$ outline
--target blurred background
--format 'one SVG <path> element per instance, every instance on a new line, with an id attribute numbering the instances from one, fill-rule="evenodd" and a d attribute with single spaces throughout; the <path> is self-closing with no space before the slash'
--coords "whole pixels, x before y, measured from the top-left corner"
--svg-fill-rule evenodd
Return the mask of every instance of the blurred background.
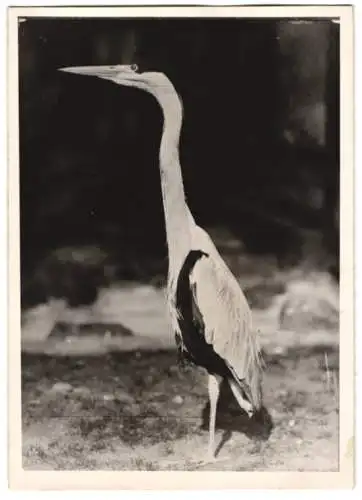
<path id="1" fill-rule="evenodd" d="M 23 460 L 24 468 L 73 469 L 195 469 L 188 459 L 203 456 L 207 435 L 207 383 L 198 369 L 178 369 L 173 335 L 166 314 L 164 288 L 167 269 L 167 253 L 158 161 L 162 117 L 157 102 L 148 94 L 94 78 L 86 78 L 57 71 L 60 67 L 137 63 L 141 69 L 166 72 L 182 98 L 184 114 L 180 154 L 187 200 L 197 222 L 209 232 L 222 255 L 240 283 L 253 310 L 253 323 L 260 339 L 267 366 L 263 389 L 268 416 L 263 422 L 249 421 L 228 397 L 217 424 L 230 459 L 223 464 L 224 470 L 338 470 L 339 280 L 339 24 L 330 20 L 276 19 L 139 19 L 25 18 L 19 20 L 20 168 L 21 228 Z M 167 455 L 176 458 L 171 467 L 163 462 Z"/>
<path id="2" fill-rule="evenodd" d="M 184 119 L 181 141 L 181 158 L 185 187 L 191 209 L 200 225 L 215 230 L 221 245 L 230 234 L 242 244 L 245 253 L 256 255 L 274 255 L 280 267 L 303 263 L 325 269 L 338 279 L 339 139 L 339 24 L 327 20 L 199 19 L 63 19 L 31 18 L 19 23 L 21 246 L 23 305 L 44 301 L 48 295 L 79 295 L 70 299 L 80 303 L 93 300 L 96 287 L 108 280 L 163 281 L 167 266 L 165 236 L 158 165 L 158 152 L 162 123 L 160 109 L 152 97 L 138 90 L 119 87 L 109 82 L 59 73 L 57 69 L 66 66 L 136 62 L 145 68 L 163 71 L 171 78 L 183 101 Z M 67 273 L 68 285 L 57 274 L 57 260 L 75 261 L 70 248 L 87 254 L 82 260 L 99 264 L 99 273 L 84 271 L 85 264 Z"/>

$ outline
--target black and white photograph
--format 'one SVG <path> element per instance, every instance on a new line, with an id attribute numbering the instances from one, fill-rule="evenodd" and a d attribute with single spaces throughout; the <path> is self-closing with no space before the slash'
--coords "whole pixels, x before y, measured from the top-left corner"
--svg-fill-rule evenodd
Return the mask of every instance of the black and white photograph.
<path id="1" fill-rule="evenodd" d="M 14 77 L 10 108 L 11 159 L 10 208 L 19 221 L 10 224 L 10 237 L 19 242 L 9 261 L 13 281 L 19 273 L 11 298 L 10 355 L 15 357 L 10 371 L 12 408 L 20 413 L 12 423 L 10 460 L 21 457 L 12 475 L 71 471 L 259 472 L 288 473 L 315 473 L 331 473 L 329 485 L 337 484 L 343 471 L 351 488 L 353 472 L 353 331 L 352 150 L 352 107 L 343 95 L 354 87 L 348 81 L 352 74 L 351 34 L 347 33 L 352 17 L 352 6 L 311 10 L 263 7 L 212 10 L 206 7 L 133 8 L 13 8 L 9 17 L 10 49 L 16 50 L 9 76 Z"/>

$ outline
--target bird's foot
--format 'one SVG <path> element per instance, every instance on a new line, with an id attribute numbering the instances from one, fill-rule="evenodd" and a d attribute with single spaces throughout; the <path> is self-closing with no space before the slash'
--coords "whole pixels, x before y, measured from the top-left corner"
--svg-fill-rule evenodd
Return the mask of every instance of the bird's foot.
<path id="1" fill-rule="evenodd" d="M 212 447 L 208 449 L 208 450 L 204 457 L 204 458 L 197 459 L 193 459 L 192 462 L 200 466 L 211 464 L 224 461 L 228 459 L 228 457 L 218 457 L 213 447 Z"/>
<path id="2" fill-rule="evenodd" d="M 228 457 L 224 457 L 220 458 L 214 455 L 210 456 L 208 453 L 204 458 L 186 458 L 184 457 L 180 459 L 170 460 L 162 460 L 161 465 L 162 468 L 180 470 L 180 469 L 189 470 L 195 469 L 196 470 L 200 468 L 220 462 L 228 460 Z"/>
<path id="3" fill-rule="evenodd" d="M 216 453 L 214 448 L 213 447 L 209 447 L 206 454 L 205 453 L 204 461 L 207 462 L 212 462 L 216 460 Z"/>
<path id="4" fill-rule="evenodd" d="M 194 461 L 197 468 L 205 466 L 210 465 L 228 460 L 228 457 L 218 457 L 213 454 L 207 453 L 204 458 L 205 459 L 196 460 Z"/>

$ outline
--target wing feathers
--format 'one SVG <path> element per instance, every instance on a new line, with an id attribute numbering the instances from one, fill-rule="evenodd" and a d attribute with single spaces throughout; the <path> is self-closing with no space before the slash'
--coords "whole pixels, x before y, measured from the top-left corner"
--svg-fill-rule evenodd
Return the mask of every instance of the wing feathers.
<path id="1" fill-rule="evenodd" d="M 222 357 L 239 380 L 245 381 L 250 389 L 253 404 L 260 405 L 260 396 L 259 392 L 261 363 L 259 349 L 256 337 L 252 332 L 251 313 L 247 301 L 236 280 L 222 260 L 216 262 L 214 257 L 203 257 L 197 261 L 190 275 L 190 283 L 194 300 L 201 315 L 204 328 L 205 341 L 212 345 L 216 353 Z"/>

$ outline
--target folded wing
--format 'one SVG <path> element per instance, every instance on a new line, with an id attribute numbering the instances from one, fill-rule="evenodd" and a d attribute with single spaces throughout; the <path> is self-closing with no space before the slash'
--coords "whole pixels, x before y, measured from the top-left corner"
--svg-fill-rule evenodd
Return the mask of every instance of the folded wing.
<path id="1" fill-rule="evenodd" d="M 204 257 L 197 261 L 190 275 L 190 284 L 193 295 L 194 305 L 198 322 L 202 317 L 203 331 L 206 342 L 212 345 L 216 353 L 223 358 L 236 378 L 246 383 L 249 389 L 249 393 L 253 404 L 258 408 L 261 403 L 261 394 L 260 389 L 262 364 L 257 339 L 252 330 L 251 312 L 245 297 L 235 278 L 220 258 L 220 262 L 214 257 Z"/>

